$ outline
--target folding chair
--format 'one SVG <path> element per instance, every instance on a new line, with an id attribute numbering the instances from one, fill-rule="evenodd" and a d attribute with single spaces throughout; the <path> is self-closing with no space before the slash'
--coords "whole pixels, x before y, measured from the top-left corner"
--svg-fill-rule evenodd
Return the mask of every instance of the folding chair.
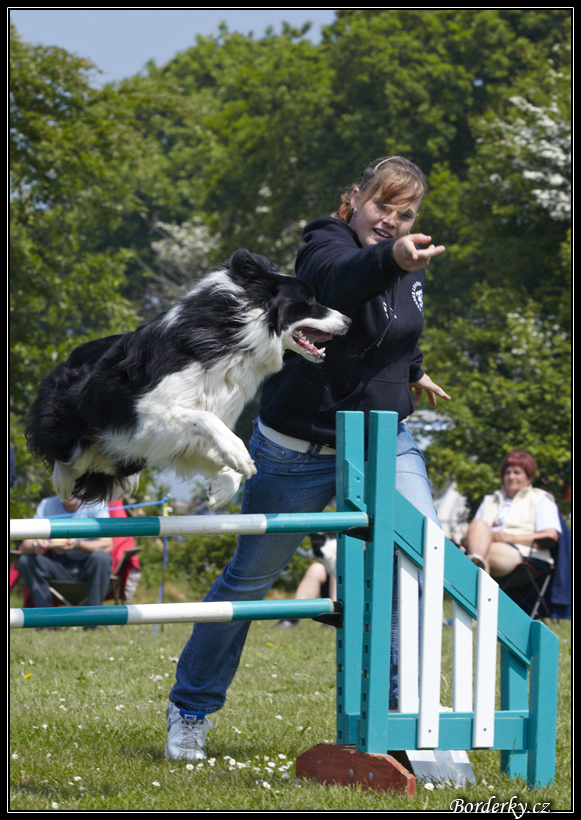
<path id="1" fill-rule="evenodd" d="M 129 572 L 132 568 L 132 558 L 142 550 L 138 547 L 133 547 L 124 551 L 118 564 L 110 577 L 110 585 L 105 599 L 114 599 L 116 605 L 120 603 L 126 603 L 127 597 L 127 583 Z M 88 585 L 84 582 L 60 580 L 55 579 L 50 582 L 49 587 L 57 605 L 78 606 L 85 604 L 87 596 Z M 10 550 L 10 590 L 14 585 L 18 577 L 18 559 L 20 554 L 18 550 Z M 32 605 L 26 589 L 25 591 L 24 607 Z"/>
<path id="2" fill-rule="evenodd" d="M 551 539 L 543 539 L 541 547 L 549 550 L 553 558 L 553 564 L 538 559 L 533 556 L 534 548 L 532 547 L 528 557 L 524 559 L 512 572 L 505 576 L 495 579 L 502 590 L 526 612 L 533 619 L 539 618 L 552 617 L 550 605 L 550 589 L 554 577 L 556 556 L 558 551 L 558 544 Z"/>
<path id="3" fill-rule="evenodd" d="M 52 580 L 49 585 L 49 589 L 58 602 L 66 606 L 80 606 L 85 604 L 87 596 L 88 586 L 85 582 L 81 582 L 61 580 Z M 131 559 L 142 550 L 138 546 L 124 551 L 122 557 L 115 570 L 110 577 L 110 586 L 105 600 L 113 597 L 116 605 L 126 602 L 125 589 L 126 576 L 131 564 Z"/>

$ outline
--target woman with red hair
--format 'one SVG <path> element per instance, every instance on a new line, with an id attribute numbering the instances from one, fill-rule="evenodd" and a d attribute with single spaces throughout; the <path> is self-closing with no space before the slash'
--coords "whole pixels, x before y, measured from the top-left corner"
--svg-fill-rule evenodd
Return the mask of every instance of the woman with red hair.
<path id="1" fill-rule="evenodd" d="M 551 564 L 553 560 L 550 551 L 551 542 L 557 543 L 561 532 L 559 514 L 552 495 L 541 489 L 531 487 L 537 471 L 535 459 L 525 450 L 515 450 L 504 457 L 500 467 L 500 475 L 503 488 L 485 497 L 469 527 L 468 531 L 462 542 L 467 548 L 468 557 L 479 566 L 487 570 L 492 576 L 501 577 L 510 573 L 533 551 L 533 557 Z"/>

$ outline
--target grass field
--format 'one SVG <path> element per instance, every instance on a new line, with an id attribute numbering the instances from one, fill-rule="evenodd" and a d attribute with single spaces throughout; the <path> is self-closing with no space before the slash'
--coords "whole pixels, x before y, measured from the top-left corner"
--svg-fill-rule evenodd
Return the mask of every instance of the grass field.
<path id="1" fill-rule="evenodd" d="M 276 629 L 273 622 L 254 623 L 225 707 L 213 717 L 217 729 L 208 735 L 209 760 L 197 765 L 164 759 L 165 711 L 177 660 L 190 631 L 189 625 L 141 626 L 109 627 L 95 632 L 72 628 L 57 631 L 11 630 L 10 722 L 11 811 L 363 811 L 450 810 L 450 804 L 459 797 L 470 802 L 507 802 L 513 797 L 529 806 L 546 802 L 552 810 L 571 810 L 571 622 L 550 625 L 561 640 L 557 778 L 549 788 L 528 790 L 525 784 L 500 775 L 499 752 L 469 752 L 478 785 L 429 789 L 419 786 L 415 798 L 323 785 L 295 777 L 294 762 L 297 756 L 319 742 L 335 742 L 335 630 L 307 620 L 294 629 Z M 444 629 L 444 657 L 451 654 L 451 630 Z M 442 703 L 450 696 L 448 674 L 443 672 Z"/>

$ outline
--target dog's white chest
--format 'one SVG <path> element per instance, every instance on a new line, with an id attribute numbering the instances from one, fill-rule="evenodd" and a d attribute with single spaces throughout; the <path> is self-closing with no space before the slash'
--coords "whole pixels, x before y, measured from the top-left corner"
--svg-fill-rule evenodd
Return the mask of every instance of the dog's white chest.
<path id="1" fill-rule="evenodd" d="M 244 362 L 230 363 L 207 368 L 197 363 L 193 363 L 181 371 L 168 375 L 151 391 L 140 399 L 137 406 L 137 411 L 140 418 L 154 415 L 162 418 L 181 410 L 200 410 L 212 413 L 222 420 L 228 426 L 233 426 L 247 401 L 256 391 L 259 381 L 256 372 L 244 367 Z"/>

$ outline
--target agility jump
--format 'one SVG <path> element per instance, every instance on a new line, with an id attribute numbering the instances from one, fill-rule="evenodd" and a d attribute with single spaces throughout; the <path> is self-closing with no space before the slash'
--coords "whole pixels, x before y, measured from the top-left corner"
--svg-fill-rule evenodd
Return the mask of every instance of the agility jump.
<path id="1" fill-rule="evenodd" d="M 322 781 L 415 791 L 415 778 L 391 757 L 389 750 L 432 750 L 501 749 L 501 770 L 534 786 L 548 785 L 555 777 L 558 661 L 558 639 L 541 621 L 534 621 L 500 590 L 493 579 L 467 559 L 433 522 L 423 516 L 395 490 L 395 451 L 397 413 L 371 412 L 369 432 L 369 461 L 365 463 L 364 416 L 360 413 L 337 413 L 337 513 L 124 519 L 36 520 L 11 521 L 11 538 L 181 534 L 338 531 L 337 574 L 338 604 L 330 600 L 182 604 L 11 610 L 11 626 L 78 625 L 297 618 L 326 618 L 337 625 L 337 744 L 319 744 L 297 759 L 297 775 L 316 777 Z M 440 711 L 442 608 L 444 591 L 453 599 L 453 711 Z M 397 711 L 389 710 L 390 630 L 393 596 L 394 549 L 397 553 L 399 596 L 399 702 Z M 497 644 L 500 648 L 500 709 L 496 708 Z M 423 570 L 421 606 L 417 570 Z M 476 624 L 475 663 L 472 668 L 474 620 Z"/>

